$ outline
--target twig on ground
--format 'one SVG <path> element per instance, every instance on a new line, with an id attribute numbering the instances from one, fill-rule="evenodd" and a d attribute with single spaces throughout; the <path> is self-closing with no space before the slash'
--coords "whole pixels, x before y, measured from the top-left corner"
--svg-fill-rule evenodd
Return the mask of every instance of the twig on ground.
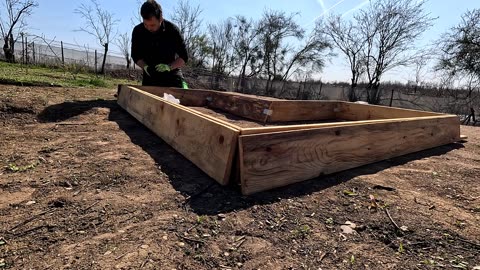
<path id="1" fill-rule="evenodd" d="M 328 253 L 329 252 L 324 252 L 326 253 L 323 253 L 320 257 L 318 262 L 321 263 L 319 262 L 323 262 L 322 261 L 326 256 Z"/>
<path id="2" fill-rule="evenodd" d="M 9 230 L 10 232 L 13 231 L 18 228 L 25 225 L 46 214 L 51 213 L 55 211 L 55 209 L 54 209 L 49 210 L 45 211 L 33 216 L 30 218 L 16 225 L 10 229 Z"/>
<path id="3" fill-rule="evenodd" d="M 99 203 L 101 201 L 96 201 L 96 202 L 86 208 L 82 210 L 84 212 L 90 209 Z"/>
<path id="4" fill-rule="evenodd" d="M 150 258 L 149 257 L 151 256 L 148 255 L 146 259 L 140 266 L 140 268 L 142 268 L 149 262 Z"/>
<path id="5" fill-rule="evenodd" d="M 183 239 L 187 241 L 199 243 L 204 244 L 206 244 L 205 241 L 194 239 L 183 236 L 179 235 L 181 234 L 175 233 L 176 236 Z"/>
<path id="6" fill-rule="evenodd" d="M 393 225 L 394 225 L 397 230 L 402 231 L 402 230 L 393 219 L 389 212 L 387 208 L 384 208 L 385 212 Z"/>
<path id="7" fill-rule="evenodd" d="M 243 238 L 244 239 L 239 240 L 239 243 L 235 245 L 235 249 L 238 250 L 238 248 L 240 248 L 247 239 Z"/>
<path id="8" fill-rule="evenodd" d="M 115 260 L 118 260 L 122 258 L 131 252 L 127 252 L 115 258 Z"/>
<path id="9" fill-rule="evenodd" d="M 194 194 L 186 198 L 183 204 L 185 205 L 186 204 L 194 198 L 199 196 L 201 195 L 217 183 L 214 183 L 216 182 L 212 183 L 197 193 Z"/>
<path id="10" fill-rule="evenodd" d="M 464 239 L 460 238 L 455 238 L 460 241 L 471 245 L 476 247 L 476 248 L 480 249 L 480 244 Z"/>
<path id="11" fill-rule="evenodd" d="M 198 223 L 194 225 L 188 229 L 187 230 L 186 232 L 188 233 L 189 232 L 200 225 L 199 223 Z"/>
<path id="12" fill-rule="evenodd" d="M 69 123 L 66 122 L 62 123 L 55 123 L 56 126 L 68 126 L 83 125 L 88 125 L 88 123 Z"/>
<path id="13" fill-rule="evenodd" d="M 30 229 L 23 232 L 14 234 L 15 236 L 16 237 L 23 236 L 29 233 L 45 228 L 54 228 L 57 226 L 47 225 L 41 225 Z"/>

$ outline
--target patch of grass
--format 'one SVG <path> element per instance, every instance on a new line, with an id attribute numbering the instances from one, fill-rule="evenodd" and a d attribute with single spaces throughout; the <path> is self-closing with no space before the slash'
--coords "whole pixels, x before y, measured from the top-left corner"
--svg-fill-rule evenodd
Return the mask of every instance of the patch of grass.
<path id="1" fill-rule="evenodd" d="M 461 220 L 457 220 L 454 225 L 459 228 L 462 229 L 464 229 L 465 228 L 467 224 L 463 221 Z"/>
<path id="2" fill-rule="evenodd" d="M 201 215 L 203 216 L 198 216 L 197 219 L 197 224 L 201 224 L 205 223 L 208 219 L 208 218 L 209 217 L 205 216 Z"/>
<path id="3" fill-rule="evenodd" d="M 292 231 L 292 234 L 294 238 L 305 238 L 312 233 L 311 227 L 307 225 L 303 225 L 299 227 Z"/>
<path id="4" fill-rule="evenodd" d="M 429 259 L 424 259 L 426 260 L 422 261 L 422 264 L 432 266 L 433 266 L 437 263 L 433 260 Z"/>
<path id="5" fill-rule="evenodd" d="M 325 220 L 325 224 L 329 225 L 333 225 L 334 223 L 334 219 L 330 217 Z"/>
<path id="6" fill-rule="evenodd" d="M 354 197 L 360 195 L 356 192 L 354 191 L 356 190 L 343 190 L 343 194 L 346 196 Z"/>
<path id="7" fill-rule="evenodd" d="M 38 165 L 35 163 L 33 163 L 29 165 L 23 166 L 18 166 L 14 164 L 10 163 L 12 164 L 8 164 L 8 166 L 6 168 L 7 171 L 15 173 L 18 172 L 23 172 L 32 169 L 33 169 Z"/>
<path id="8" fill-rule="evenodd" d="M 47 86 L 70 87 L 108 88 L 114 88 L 119 84 L 136 84 L 136 82 L 123 79 L 115 79 L 107 76 L 105 77 L 100 77 L 92 73 L 90 73 L 82 69 L 63 68 L 45 67 L 40 66 L 15 64 L 3 62 L 0 61 L 0 83 L 9 84 L 29 86 Z"/>
<path id="9" fill-rule="evenodd" d="M 93 87 L 91 86 L 103 88 L 108 88 L 110 85 L 108 81 L 100 78 L 92 78 L 90 79 L 79 79 L 72 81 L 72 83 L 79 87 Z"/>

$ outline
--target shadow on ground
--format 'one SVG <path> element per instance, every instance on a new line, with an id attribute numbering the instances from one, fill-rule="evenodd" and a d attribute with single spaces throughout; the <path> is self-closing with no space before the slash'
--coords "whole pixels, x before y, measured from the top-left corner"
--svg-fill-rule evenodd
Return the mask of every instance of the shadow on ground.
<path id="1" fill-rule="evenodd" d="M 269 204 L 283 199 L 302 196 L 314 193 L 348 181 L 360 175 L 373 174 L 391 167 L 401 165 L 411 161 L 428 157 L 442 155 L 456 149 L 463 148 L 463 144 L 451 144 L 395 158 L 361 167 L 295 184 L 289 186 L 255 194 L 250 196 L 242 196 L 239 187 L 233 186 L 221 186 L 153 133 L 117 105 L 115 100 L 93 100 L 89 101 L 74 101 L 50 106 L 44 109 L 37 117 L 40 122 L 54 122 L 63 121 L 84 113 L 94 108 L 110 108 L 109 120 L 116 122 L 119 126 L 130 138 L 133 143 L 139 146 L 155 160 L 157 168 L 161 168 L 162 172 L 168 175 L 171 184 L 174 188 L 185 196 L 185 207 L 191 208 L 197 215 L 211 215 L 249 208 L 255 205 Z"/>

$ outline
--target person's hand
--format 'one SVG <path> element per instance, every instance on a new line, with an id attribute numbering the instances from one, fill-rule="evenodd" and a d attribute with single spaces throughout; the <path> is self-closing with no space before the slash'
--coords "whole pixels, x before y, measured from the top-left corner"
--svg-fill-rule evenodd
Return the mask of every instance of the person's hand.
<path id="1" fill-rule="evenodd" d="M 156 71 L 159 72 L 167 72 L 171 71 L 170 66 L 165 64 L 159 64 L 155 66 Z"/>
<path id="2" fill-rule="evenodd" d="M 144 71 L 147 75 L 151 77 L 150 73 L 148 71 L 149 66 L 145 64 L 143 68 Z"/>

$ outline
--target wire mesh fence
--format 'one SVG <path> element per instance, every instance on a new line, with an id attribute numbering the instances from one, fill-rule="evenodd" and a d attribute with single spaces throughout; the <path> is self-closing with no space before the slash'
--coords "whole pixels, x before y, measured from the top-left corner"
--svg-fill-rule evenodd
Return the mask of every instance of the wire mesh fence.
<path id="1" fill-rule="evenodd" d="M 96 70 L 100 70 L 104 56 L 103 49 L 97 49 L 66 42 L 48 39 L 44 37 L 33 35 L 22 35 L 14 44 L 14 56 L 16 62 L 26 64 L 33 64 L 50 66 L 69 65 L 77 65 Z M 117 52 L 110 50 L 107 54 L 105 68 L 107 70 L 126 68 L 127 62 L 125 56 Z M 0 55 L 1 59 L 5 59 L 3 51 Z"/>

